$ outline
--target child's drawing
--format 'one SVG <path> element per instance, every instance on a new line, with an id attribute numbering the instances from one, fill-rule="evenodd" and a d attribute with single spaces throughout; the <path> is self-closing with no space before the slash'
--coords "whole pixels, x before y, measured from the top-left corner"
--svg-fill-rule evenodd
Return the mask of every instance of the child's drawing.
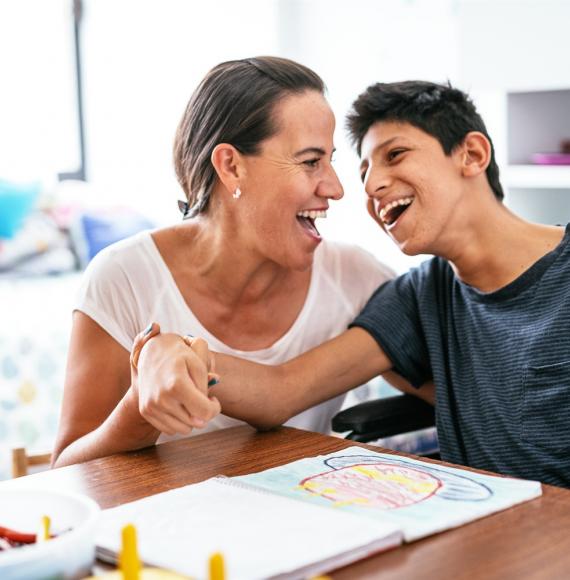
<path id="1" fill-rule="evenodd" d="M 407 506 L 424 500 L 432 496 L 443 485 L 441 481 L 429 474 L 413 468 L 384 463 L 360 464 L 350 466 L 312 476 L 301 481 L 300 488 L 335 502 L 336 505 L 351 504 L 383 509 L 391 509 Z"/>
<path id="2" fill-rule="evenodd" d="M 327 455 L 303 459 L 258 473 L 236 478 L 248 484 L 287 496 L 381 520 L 394 522 L 401 528 L 407 541 L 465 523 L 540 495 L 540 483 L 498 477 L 394 455 L 375 452 L 357 446 Z"/>
<path id="3" fill-rule="evenodd" d="M 469 475 L 459 475 L 434 467 L 427 463 L 410 462 L 404 459 L 351 455 L 332 457 L 323 461 L 324 466 L 331 467 L 332 470 L 305 478 L 300 483 L 300 488 L 330 500 L 338 504 L 351 504 L 384 509 L 392 509 L 408 506 L 425 500 L 436 494 L 440 497 L 448 500 L 477 501 L 487 500 L 492 494 L 492 490 L 484 484 L 473 480 Z"/>

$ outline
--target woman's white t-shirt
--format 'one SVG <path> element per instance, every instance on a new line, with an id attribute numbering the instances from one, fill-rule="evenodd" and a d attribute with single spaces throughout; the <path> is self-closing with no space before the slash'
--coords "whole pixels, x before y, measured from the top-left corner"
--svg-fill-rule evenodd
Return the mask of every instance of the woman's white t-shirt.
<path id="1" fill-rule="evenodd" d="M 146 231 L 107 247 L 92 260 L 86 269 L 75 308 L 89 316 L 126 350 L 130 351 L 135 336 L 151 322 L 160 323 L 161 331 L 203 337 L 213 351 L 236 356 L 260 363 L 275 365 L 286 361 L 342 333 L 360 311 L 377 287 L 394 276 L 393 272 L 360 247 L 337 242 L 323 241 L 315 252 L 310 284 L 305 302 L 297 318 L 287 332 L 270 347 L 254 351 L 242 351 L 227 346 L 205 328 L 187 305 L 157 247 L 150 232 Z M 285 425 L 325 433 L 329 432 L 331 419 L 338 412 L 344 399 L 342 395 L 306 410 L 288 421 Z M 243 424 L 243 422 L 220 414 L 210 422 L 206 428 L 192 431 L 198 433 Z M 158 442 L 172 439 L 162 434 Z"/>

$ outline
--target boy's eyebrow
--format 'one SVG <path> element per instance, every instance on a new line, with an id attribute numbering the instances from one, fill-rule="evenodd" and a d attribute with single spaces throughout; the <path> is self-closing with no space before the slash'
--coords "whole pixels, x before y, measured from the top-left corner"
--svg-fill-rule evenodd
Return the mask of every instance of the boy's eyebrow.
<path id="1" fill-rule="evenodd" d="M 401 137 L 397 135 L 375 146 L 371 153 L 371 155 L 373 155 L 379 150 L 389 145 L 396 140 L 400 138 Z M 368 162 L 365 159 L 361 161 L 360 168 L 361 171 Z"/>

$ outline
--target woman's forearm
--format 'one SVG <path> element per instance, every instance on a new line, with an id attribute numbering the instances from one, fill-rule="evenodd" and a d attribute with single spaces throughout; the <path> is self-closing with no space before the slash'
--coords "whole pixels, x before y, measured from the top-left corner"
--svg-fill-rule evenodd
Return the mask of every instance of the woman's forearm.
<path id="1" fill-rule="evenodd" d="M 100 426 L 95 429 L 76 439 L 67 440 L 63 434 L 54 451 L 52 467 L 61 467 L 67 465 L 79 463 L 120 452 L 143 448 L 154 444 L 161 433 L 141 417 L 138 408 L 138 400 L 131 387 L 112 412 Z"/>

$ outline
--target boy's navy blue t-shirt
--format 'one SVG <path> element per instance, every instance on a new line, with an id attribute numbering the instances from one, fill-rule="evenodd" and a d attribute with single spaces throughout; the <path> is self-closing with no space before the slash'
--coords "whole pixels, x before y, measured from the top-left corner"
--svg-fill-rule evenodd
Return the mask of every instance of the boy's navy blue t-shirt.
<path id="1" fill-rule="evenodd" d="M 361 327 L 370 333 L 393 362 L 395 370 L 417 387 L 432 378 L 436 385 L 436 418 L 442 458 L 448 461 L 510 475 L 570 487 L 570 223 L 561 243 L 506 287 L 490 293 L 482 293 L 458 280 L 449 264 L 441 258 L 434 258 L 380 287 L 351 326 Z"/>

